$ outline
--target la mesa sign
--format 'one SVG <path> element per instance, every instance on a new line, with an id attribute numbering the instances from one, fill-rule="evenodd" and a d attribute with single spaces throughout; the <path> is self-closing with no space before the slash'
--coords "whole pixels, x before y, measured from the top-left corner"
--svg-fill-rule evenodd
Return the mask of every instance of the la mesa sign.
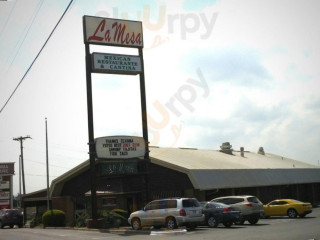
<path id="1" fill-rule="evenodd" d="M 96 153 L 98 158 L 115 159 L 125 159 L 139 157 L 143 157 L 146 152 L 146 148 L 145 141 L 143 137 L 131 136 L 110 136 L 106 137 L 96 138 L 95 141 Z"/>
<path id="2" fill-rule="evenodd" d="M 143 47 L 142 22 L 116 19 L 105 18 L 89 16 L 83 16 L 84 32 L 84 42 L 91 44 L 98 44 L 115 46 L 132 47 Z"/>

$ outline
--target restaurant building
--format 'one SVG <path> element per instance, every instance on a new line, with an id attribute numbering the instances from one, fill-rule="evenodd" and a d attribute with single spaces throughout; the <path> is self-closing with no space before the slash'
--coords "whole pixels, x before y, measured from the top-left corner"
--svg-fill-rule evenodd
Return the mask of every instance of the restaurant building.
<path id="1" fill-rule="evenodd" d="M 265 152 L 260 148 L 257 153 L 241 150 L 233 151 L 230 144 L 224 143 L 219 150 L 205 150 L 186 148 L 172 148 L 150 147 L 150 161 L 139 158 L 116 160 L 97 159 L 95 164 L 97 187 L 97 202 L 98 210 L 120 208 L 130 212 L 140 209 L 149 201 L 154 199 L 172 197 L 195 197 L 200 201 L 207 201 L 220 196 L 249 194 L 257 196 L 263 203 L 279 198 L 291 198 L 309 202 L 315 205 L 320 204 L 320 171 L 319 167 Z M 52 181 L 50 188 L 50 197 L 53 208 L 64 210 L 67 214 L 67 221 L 69 225 L 80 213 L 90 210 L 90 165 L 88 160 Z M 36 201 L 29 201 L 33 198 L 33 194 L 27 194 L 24 199 L 29 206 L 34 205 Z M 37 207 L 42 204 L 38 197 Z M 43 197 L 47 195 L 44 189 Z M 46 197 L 41 202 L 45 204 Z"/>

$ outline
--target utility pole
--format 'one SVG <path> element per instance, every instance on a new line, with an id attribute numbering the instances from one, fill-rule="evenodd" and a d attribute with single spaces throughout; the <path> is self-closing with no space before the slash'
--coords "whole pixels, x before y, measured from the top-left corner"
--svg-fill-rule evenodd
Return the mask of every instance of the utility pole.
<path id="1" fill-rule="evenodd" d="M 20 146 L 21 152 L 20 157 L 21 155 L 21 164 L 22 176 L 23 188 L 23 192 L 24 196 L 26 194 L 25 185 L 25 178 L 24 171 L 23 154 L 23 141 L 26 139 L 33 139 L 28 135 L 24 137 L 20 136 L 22 137 L 13 138 L 13 140 L 18 141 L 20 142 Z"/>
<path id="2" fill-rule="evenodd" d="M 19 157 L 19 207 L 22 208 L 21 199 L 22 201 L 21 194 L 21 154 Z"/>
<path id="3" fill-rule="evenodd" d="M 47 118 L 45 118 L 45 122 L 46 136 L 46 162 L 47 178 L 47 210 L 50 210 L 49 193 L 49 167 L 48 150 L 48 139 L 47 122 Z"/>

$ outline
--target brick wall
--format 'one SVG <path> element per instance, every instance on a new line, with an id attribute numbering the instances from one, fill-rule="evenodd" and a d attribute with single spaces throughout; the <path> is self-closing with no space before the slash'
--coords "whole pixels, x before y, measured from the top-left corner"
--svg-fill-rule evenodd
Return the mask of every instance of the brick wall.
<path id="1" fill-rule="evenodd" d="M 52 200 L 52 209 L 57 209 L 62 211 L 65 212 L 66 216 L 66 226 L 71 226 L 72 222 L 73 222 L 74 212 L 74 206 L 70 196 L 62 196 L 60 197 L 53 197 Z"/>

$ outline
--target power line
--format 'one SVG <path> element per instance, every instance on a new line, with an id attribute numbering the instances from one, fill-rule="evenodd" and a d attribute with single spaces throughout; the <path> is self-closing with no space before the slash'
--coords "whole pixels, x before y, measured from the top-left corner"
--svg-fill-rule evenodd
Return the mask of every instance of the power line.
<path id="1" fill-rule="evenodd" d="M 12 13 L 16 6 L 17 2 L 16 0 L 13 7 L 12 7 L 8 17 L 1 31 L 0 32 L 0 39 L 1 37 L 1 36 L 3 32 L 6 28 L 10 18 L 11 18 Z"/>
<path id="2" fill-rule="evenodd" d="M 62 15 L 52 31 L 51 32 L 49 36 L 34 59 L 29 67 L 16 87 L 6 102 L 2 108 L 1 107 L 0 114 L 1 114 L 3 110 L 6 106 L 17 90 L 28 73 L 39 56 L 46 45 L 57 27 L 65 15 L 71 5 L 73 1 L 74 0 L 70 0 L 70 2 Z"/>
<path id="3" fill-rule="evenodd" d="M 26 34 L 24 34 L 24 37 L 22 41 L 18 47 L 18 49 L 15 54 L 6 72 L 6 75 L 10 69 L 11 69 L 12 65 L 16 58 L 26 38 L 27 37 L 30 30 L 43 4 L 44 0 L 40 1 L 42 2 L 39 2 L 36 10 L 31 20 L 31 23 L 28 28 Z M 20 41 L 18 41 L 15 47 L 13 48 L 15 49 L 19 42 Z M 21 33 L 23 34 L 25 30 Z M 22 37 L 20 35 L 19 39 Z"/>

